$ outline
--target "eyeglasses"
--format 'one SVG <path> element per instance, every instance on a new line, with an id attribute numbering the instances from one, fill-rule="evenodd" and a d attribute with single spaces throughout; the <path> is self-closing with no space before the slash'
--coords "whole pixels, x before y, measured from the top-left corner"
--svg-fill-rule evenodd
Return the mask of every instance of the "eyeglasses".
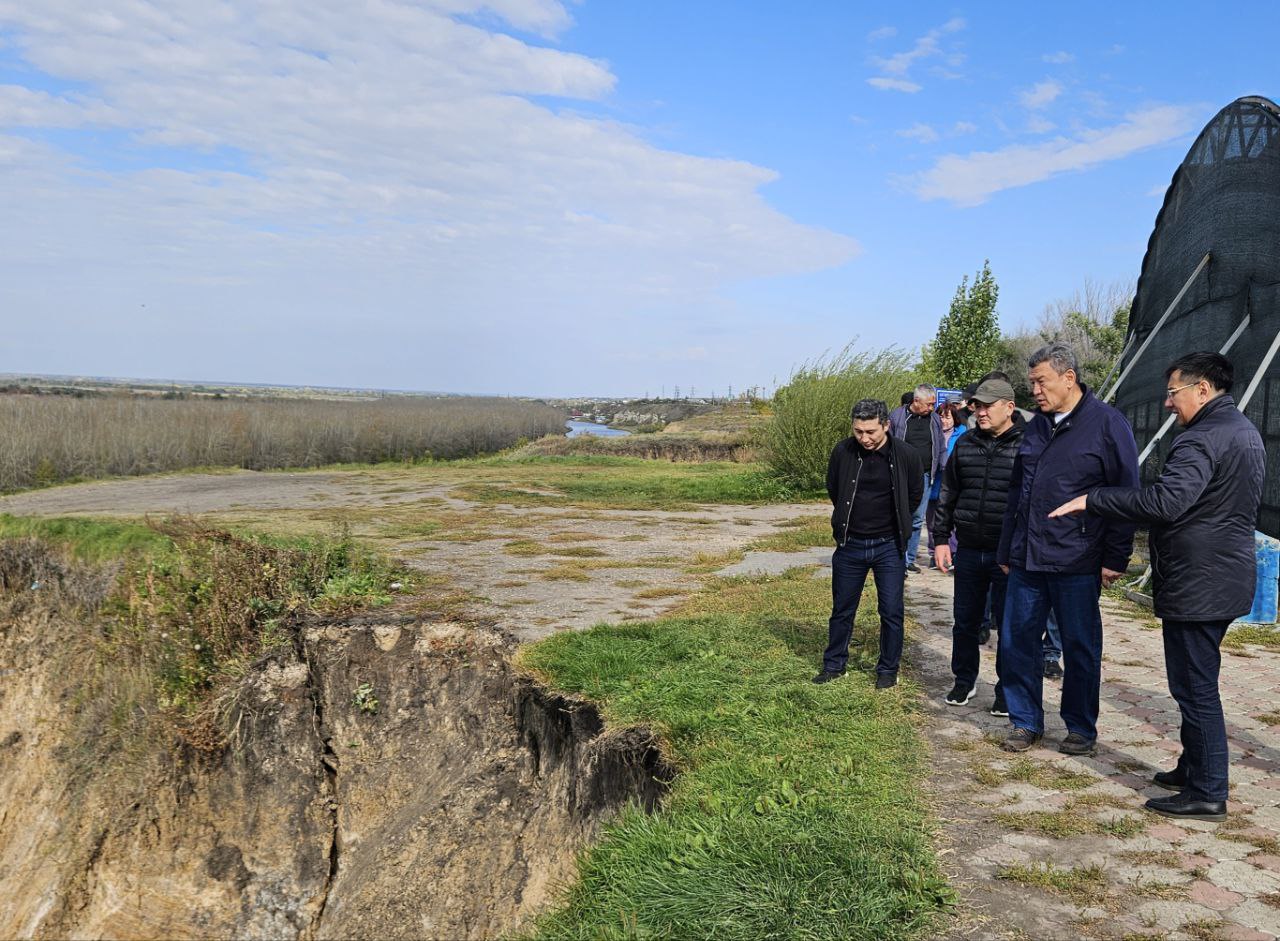
<path id="1" fill-rule="evenodd" d="M 1195 381 L 1175 388 L 1170 388 L 1166 389 L 1166 399 L 1172 399 L 1175 394 L 1181 391 L 1199 384 L 1199 381 Z"/>

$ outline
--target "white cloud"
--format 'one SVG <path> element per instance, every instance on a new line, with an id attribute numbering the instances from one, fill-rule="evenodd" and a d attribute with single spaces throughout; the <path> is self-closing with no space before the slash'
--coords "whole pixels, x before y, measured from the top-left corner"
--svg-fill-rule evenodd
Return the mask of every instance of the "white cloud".
<path id="1" fill-rule="evenodd" d="M 997 192 L 1036 183 L 1067 172 L 1083 170 L 1175 139 L 1194 127 L 1193 111 L 1187 107 L 1162 106 L 1129 115 L 1124 123 L 1108 128 L 1086 132 L 1074 139 L 1063 138 L 1033 146 L 1012 146 L 996 151 L 944 156 L 938 159 L 931 169 L 903 181 L 923 200 L 945 199 L 958 206 L 974 206 L 984 202 Z"/>
<path id="2" fill-rule="evenodd" d="M 1056 129 L 1057 125 L 1053 122 L 1039 115 L 1033 114 L 1028 119 L 1026 128 L 1029 133 L 1036 134 L 1041 134 L 1048 133 Z"/>
<path id="3" fill-rule="evenodd" d="M 1023 106 L 1029 109 L 1039 109 L 1047 106 L 1059 97 L 1064 90 L 1062 84 L 1054 80 L 1049 79 L 1038 83 L 1031 88 L 1020 93 L 1019 98 Z"/>
<path id="4" fill-rule="evenodd" d="M 96 372 L 149 370 L 129 358 L 144 350 L 169 374 L 257 375 L 287 381 L 285 364 L 312 358 L 312 378 L 365 358 L 386 384 L 422 388 L 529 388 L 536 368 L 563 375 L 581 365 L 555 333 L 590 316 L 594 324 L 641 315 L 665 346 L 681 343 L 690 318 L 727 316 L 700 302 L 734 280 L 811 271 L 843 263 L 859 252 L 854 240 L 795 222 L 769 206 L 758 191 L 777 174 L 742 161 L 697 157 L 652 146 L 633 128 L 530 100 L 537 95 L 591 101 L 607 98 L 618 79 L 601 60 L 525 41 L 502 28 L 553 38 L 571 22 L 565 5 L 553 0 L 391 0 L 358 7 L 336 0 L 204 3 L 200 0 L 0 1 L 0 27 L 32 69 L 71 83 L 76 96 L 0 85 L 0 309 L 29 311 L 11 349 L 53 349 L 36 334 L 56 332 L 100 358 Z M 79 141 L 75 151 L 32 139 L 24 129 L 112 127 L 125 144 Z M 170 314 L 160 330 L 138 320 L 139 293 Z M 501 381 L 490 374 L 506 358 L 523 374 Z"/>
<path id="5" fill-rule="evenodd" d="M 971 122 L 963 121 L 958 121 L 953 125 L 952 132 L 958 135 L 968 134 L 976 132 L 978 129 L 977 125 Z"/>
<path id="6" fill-rule="evenodd" d="M 963 56 L 945 50 L 941 42 L 947 35 L 965 29 L 966 23 L 962 18 L 956 17 L 918 38 L 910 49 L 887 57 L 874 57 L 873 62 L 882 75 L 868 79 L 868 84 L 879 89 L 912 92 L 920 91 L 921 85 L 908 79 L 908 73 L 916 63 L 936 57 L 942 57 L 949 65 L 958 65 L 964 61 Z M 952 72 L 948 77 L 956 77 Z"/>
<path id="7" fill-rule="evenodd" d="M 921 143 L 931 143 L 938 140 L 939 134 L 930 126 L 923 123 L 916 123 L 912 127 L 895 132 L 898 136 L 915 140 Z"/>
<path id="8" fill-rule="evenodd" d="M 1044 62 L 1052 64 L 1067 64 L 1075 60 L 1075 55 L 1066 51 L 1057 51 L 1057 52 L 1045 54 L 1041 57 Z"/>
<path id="9" fill-rule="evenodd" d="M 898 32 L 897 28 L 892 26 L 884 26 L 869 32 L 866 39 L 870 42 L 878 42 L 896 36 Z"/>
<path id="10" fill-rule="evenodd" d="M 920 84 L 907 80 L 884 77 L 873 77 L 866 80 L 869 85 L 881 90 L 891 90 L 909 93 L 919 92 L 923 88 Z"/>

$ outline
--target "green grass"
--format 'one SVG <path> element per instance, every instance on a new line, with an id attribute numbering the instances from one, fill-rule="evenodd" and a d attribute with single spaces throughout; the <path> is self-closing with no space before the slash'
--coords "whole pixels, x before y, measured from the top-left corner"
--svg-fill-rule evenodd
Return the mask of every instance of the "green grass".
<path id="1" fill-rule="evenodd" d="M 1280 650 L 1280 630 L 1265 626 L 1251 625 L 1242 625 L 1230 629 L 1223 639 L 1222 646 L 1226 648 L 1238 650 L 1243 648 L 1247 645 L 1258 646 L 1273 650 Z"/>
<path id="2" fill-rule="evenodd" d="M 913 725 L 913 691 L 903 687 L 876 694 L 868 675 L 852 670 L 845 680 L 819 687 L 809 682 L 825 644 L 830 589 L 803 570 L 768 579 L 718 579 L 667 619 L 558 635 L 520 651 L 519 664 L 551 685 L 599 701 L 611 726 L 642 724 L 659 731 L 681 773 L 658 814 L 624 810 L 581 861 L 578 879 L 561 906 L 542 918 L 535 929 L 539 937 L 910 938 L 926 934 L 935 914 L 953 900 L 932 853 L 930 821 L 918 787 L 923 775 L 921 741 Z M 869 592 L 856 633 L 868 643 L 850 665 L 866 665 L 873 656 L 875 607 Z"/>
<path id="3" fill-rule="evenodd" d="M 1050 863 L 1026 865 L 1021 864 L 1005 866 L 996 873 L 996 878 L 1043 889 L 1064 896 L 1081 905 L 1095 904 L 1104 899 L 1107 893 L 1107 879 L 1101 866 L 1095 865 L 1071 868 L 1060 868 Z"/>
<path id="4" fill-rule="evenodd" d="M 720 462 L 678 464 L 640 459 L 594 456 L 497 459 L 473 463 L 488 471 L 508 470 L 507 480 L 478 481 L 462 484 L 454 491 L 458 496 L 484 504 L 504 503 L 525 507 L 582 505 L 629 509 L 686 509 L 699 504 L 759 504 L 791 499 L 792 492 L 764 473 L 760 466 Z"/>
<path id="5" fill-rule="evenodd" d="M 48 518 L 26 517 L 0 514 L 0 539 L 36 538 L 64 548 L 81 561 L 98 563 L 132 554 L 148 556 L 167 551 L 171 546 L 171 539 L 143 524 L 83 517 Z"/>
<path id="6" fill-rule="evenodd" d="M 799 551 L 813 547 L 828 547 L 834 545 L 830 521 L 828 515 L 799 517 L 785 522 L 778 531 L 754 541 L 747 547 L 752 550 Z"/>

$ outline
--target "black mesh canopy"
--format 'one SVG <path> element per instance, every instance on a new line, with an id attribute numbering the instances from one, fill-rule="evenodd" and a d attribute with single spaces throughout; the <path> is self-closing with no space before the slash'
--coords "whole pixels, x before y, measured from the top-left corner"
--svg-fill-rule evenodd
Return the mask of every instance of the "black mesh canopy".
<path id="1" fill-rule="evenodd" d="M 1174 175 L 1151 235 L 1139 278 L 1121 370 L 1127 367 L 1207 252 L 1211 257 L 1121 385 L 1115 403 L 1131 422 L 1141 450 L 1155 436 L 1168 414 L 1163 406 L 1164 370 L 1178 356 L 1197 350 L 1220 350 L 1247 315 L 1251 321 L 1227 354 L 1237 370 L 1234 394 L 1239 401 L 1280 329 L 1280 109 L 1268 99 L 1245 96 L 1222 109 L 1202 131 Z M 1276 356 L 1245 412 L 1263 434 L 1269 456 L 1259 529 L 1273 537 L 1280 536 L 1280 358 Z M 1176 424 L 1142 468 L 1144 484 L 1156 479 L 1176 430 Z"/>

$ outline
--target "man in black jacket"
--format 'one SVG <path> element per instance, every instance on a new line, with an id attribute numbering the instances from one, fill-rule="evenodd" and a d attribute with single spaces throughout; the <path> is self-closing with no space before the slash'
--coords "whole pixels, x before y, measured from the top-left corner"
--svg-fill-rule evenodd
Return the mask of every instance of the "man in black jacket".
<path id="1" fill-rule="evenodd" d="M 889 435 L 889 413 L 884 401 L 863 399 L 852 408 L 852 436 L 838 443 L 830 456 L 826 484 L 833 507 L 831 523 L 836 547 L 832 560 L 833 607 L 829 625 L 829 641 L 821 669 L 812 682 L 825 683 L 845 675 L 851 633 L 868 572 L 874 573 L 881 624 L 879 659 L 876 666 L 876 689 L 895 687 L 903 644 L 905 548 L 911 533 L 913 512 L 922 499 L 924 474 L 920 459 L 911 447 Z"/>
<path id="2" fill-rule="evenodd" d="M 1181 712 L 1182 753 L 1174 770 L 1155 774 L 1155 783 L 1182 793 L 1147 801 L 1147 808 L 1167 816 L 1216 820 L 1225 819 L 1228 790 L 1228 746 L 1218 685 L 1221 641 L 1231 621 L 1251 610 L 1256 583 L 1254 533 L 1266 469 L 1265 446 L 1256 428 L 1237 408 L 1229 393 L 1233 383 L 1233 365 L 1218 353 L 1202 352 L 1185 355 L 1167 368 L 1166 404 L 1184 428 L 1175 440 L 1157 482 L 1148 488 L 1098 487 L 1056 508 L 1050 518 L 1085 512 L 1102 518 L 1149 525 L 1155 615 L 1162 618 L 1168 684 Z"/>
<path id="3" fill-rule="evenodd" d="M 1014 404 L 1014 390 L 1008 381 L 988 378 L 970 397 L 977 420 L 975 429 L 959 437 L 945 467 L 933 529 L 936 565 L 945 573 L 953 563 L 947 537 L 954 527 L 959 547 L 955 559 L 952 668 L 956 683 L 945 700 L 948 705 L 963 706 L 975 696 L 980 660 L 980 633 L 989 593 L 997 632 L 1003 615 L 1007 577 L 995 562 L 1013 469 L 1025 425 Z M 1008 715 L 1001 686 L 997 680 L 991 715 Z M 1000 654 L 997 646 L 996 669 L 1000 675 Z"/>

